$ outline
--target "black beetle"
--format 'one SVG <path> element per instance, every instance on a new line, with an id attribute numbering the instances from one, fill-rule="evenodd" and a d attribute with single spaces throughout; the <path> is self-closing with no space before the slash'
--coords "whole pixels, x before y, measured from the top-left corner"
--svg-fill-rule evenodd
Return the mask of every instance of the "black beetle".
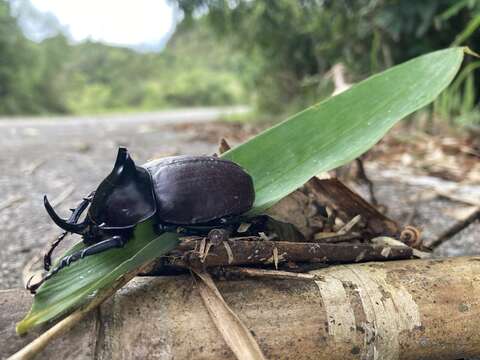
<path id="1" fill-rule="evenodd" d="M 57 215 L 45 195 L 44 200 L 45 208 L 54 222 L 65 231 L 51 246 L 44 258 L 45 271 L 50 269 L 52 252 L 67 233 L 81 234 L 86 247 L 80 251 L 61 259 L 56 267 L 39 283 L 28 287 L 33 293 L 39 285 L 63 268 L 84 257 L 95 254 L 114 248 L 123 247 L 132 235 L 135 225 L 152 218 L 158 232 L 177 231 L 180 226 L 186 234 L 194 233 L 195 229 L 210 230 L 239 222 L 239 215 L 251 209 L 255 196 L 252 178 L 237 163 L 212 156 L 175 156 L 152 161 L 137 167 L 125 147 L 120 147 L 112 172 L 101 182 L 96 191 L 93 192 L 76 207 L 67 221 Z M 81 214 L 90 206 L 84 221 L 78 224 Z"/>

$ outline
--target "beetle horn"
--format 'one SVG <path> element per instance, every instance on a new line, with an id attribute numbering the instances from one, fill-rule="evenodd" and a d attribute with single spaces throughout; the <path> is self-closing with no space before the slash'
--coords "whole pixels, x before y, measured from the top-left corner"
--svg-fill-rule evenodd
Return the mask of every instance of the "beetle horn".
<path id="1" fill-rule="evenodd" d="M 61 228 L 69 232 L 74 233 L 80 234 L 85 230 L 86 226 L 84 223 L 76 224 L 71 223 L 59 217 L 49 202 L 46 195 L 44 197 L 44 205 L 48 214 L 55 223 L 57 225 Z"/>
<path id="2" fill-rule="evenodd" d="M 136 170 L 136 166 L 129 153 L 126 147 L 119 147 L 115 163 L 114 168 L 111 174 L 113 181 L 119 180 L 122 175 L 129 174 L 135 174 Z"/>

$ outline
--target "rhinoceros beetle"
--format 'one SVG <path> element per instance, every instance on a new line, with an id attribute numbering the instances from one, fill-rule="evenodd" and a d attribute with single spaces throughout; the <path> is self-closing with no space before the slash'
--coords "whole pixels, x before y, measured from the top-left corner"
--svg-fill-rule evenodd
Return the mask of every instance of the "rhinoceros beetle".
<path id="1" fill-rule="evenodd" d="M 255 196 L 252 177 L 236 163 L 213 156 L 173 156 L 152 161 L 137 167 L 125 147 L 120 147 L 113 170 L 100 184 L 97 189 L 88 196 L 73 210 L 69 219 L 65 220 L 58 216 L 45 195 L 44 204 L 47 212 L 53 221 L 64 231 L 52 245 L 44 257 L 45 270 L 50 270 L 52 252 L 68 233 L 80 234 L 86 247 L 79 251 L 65 257 L 39 283 L 26 287 L 33 293 L 45 281 L 63 268 L 84 257 L 100 253 L 110 249 L 123 247 L 130 238 L 136 225 L 152 218 L 157 232 L 176 231 L 180 228 L 187 235 L 194 234 L 239 223 L 239 215 L 251 209 Z M 79 224 L 80 215 L 88 208 L 85 219 Z"/>

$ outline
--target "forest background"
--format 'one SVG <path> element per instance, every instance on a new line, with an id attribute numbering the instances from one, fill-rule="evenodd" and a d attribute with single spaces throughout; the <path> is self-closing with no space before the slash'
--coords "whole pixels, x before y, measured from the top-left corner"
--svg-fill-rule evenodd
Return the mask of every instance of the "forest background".
<path id="1" fill-rule="evenodd" d="M 325 1 L 313 0 L 255 0 L 171 0 L 170 4 L 175 7 L 176 27 L 165 43 L 153 48 L 130 48 L 108 45 L 90 40 L 75 43 L 51 13 L 42 13 L 34 8 L 28 0 L 0 0 L 0 115 L 51 114 L 77 114 L 153 110 L 167 108 L 245 104 L 256 110 L 257 115 L 291 113 L 331 95 L 334 88 L 331 68 L 340 63 L 348 82 L 353 83 L 391 66 L 421 54 L 454 45 L 466 45 L 480 51 L 480 0 L 391 0 Z M 480 65 L 478 59 L 469 56 L 453 85 L 429 109 L 429 118 L 461 126 L 474 126 L 480 124 L 480 73 L 475 71 Z M 29 31 L 40 28 L 47 35 L 40 41 L 31 39 Z"/>

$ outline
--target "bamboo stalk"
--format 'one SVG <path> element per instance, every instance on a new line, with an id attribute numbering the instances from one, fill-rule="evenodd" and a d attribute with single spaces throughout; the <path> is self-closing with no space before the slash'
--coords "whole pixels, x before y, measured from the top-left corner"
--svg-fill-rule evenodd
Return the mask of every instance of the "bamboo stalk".
<path id="1" fill-rule="evenodd" d="M 328 268 L 311 272 L 316 278 L 309 280 L 259 278 L 216 282 L 219 291 L 227 304 L 253 333 L 265 357 L 269 359 L 285 358 L 330 360 L 345 359 L 451 359 L 480 356 L 480 334 L 477 329 L 480 309 L 480 256 L 434 260 L 416 260 L 332 266 Z M 40 355 L 39 359 L 78 359 L 78 349 L 82 348 L 82 359 L 103 359 L 166 358 L 236 359 L 234 354 L 219 334 L 190 276 L 153 277 L 138 278 L 114 295 L 113 299 L 101 307 L 101 316 L 88 321 L 101 325 L 78 327 L 64 335 L 62 342 L 56 341 Z M 0 291 L 0 304 L 11 296 L 11 307 L 0 312 L 0 358 L 10 355 L 2 352 L 21 341 L 15 334 L 12 324 L 21 317 L 29 297 L 20 297 L 21 291 Z"/>

